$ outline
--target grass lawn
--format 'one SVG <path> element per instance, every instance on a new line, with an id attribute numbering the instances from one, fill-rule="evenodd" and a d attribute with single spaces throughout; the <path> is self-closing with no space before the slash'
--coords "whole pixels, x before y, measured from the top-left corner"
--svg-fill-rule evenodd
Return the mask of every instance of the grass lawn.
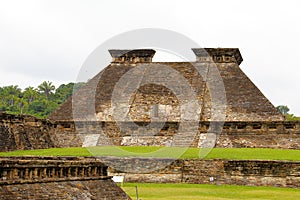
<path id="1" fill-rule="evenodd" d="M 140 147 L 135 146 L 131 147 L 124 146 L 120 147 L 112 146 L 105 147 L 95 147 L 85 148 L 81 147 L 63 148 L 57 148 L 34 150 L 24 150 L 9 152 L 0 152 L 0 156 L 124 156 L 151 157 L 162 157 L 177 158 L 179 157 L 183 159 L 202 158 L 205 153 L 204 159 L 214 159 L 218 158 L 221 159 L 244 160 L 283 160 L 300 161 L 300 150 L 277 149 L 257 148 L 214 148 L 206 155 L 207 149 L 188 148 L 170 147 Z"/>
<path id="2" fill-rule="evenodd" d="M 257 199 L 274 200 L 289 199 L 293 200 L 296 199 L 300 199 L 300 189 L 267 187 L 247 186 L 224 185 L 218 186 L 214 185 L 184 184 L 165 184 L 129 183 L 125 183 L 122 188 L 133 200 L 137 199 L 136 198 L 136 191 L 135 186 L 139 187 L 138 188 L 139 200 L 155 200 L 159 199 L 170 200 L 229 200 L 252 199 L 253 200 Z"/>

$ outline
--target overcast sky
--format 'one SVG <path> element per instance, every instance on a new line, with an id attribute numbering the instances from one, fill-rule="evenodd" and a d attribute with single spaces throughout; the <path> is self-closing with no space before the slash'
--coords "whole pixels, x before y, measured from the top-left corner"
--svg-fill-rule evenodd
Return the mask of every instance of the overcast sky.
<path id="1" fill-rule="evenodd" d="M 75 81 L 82 65 L 91 52 L 104 42 L 114 36 L 127 31 L 143 28 L 161 28 L 171 30 L 185 35 L 198 43 L 202 47 L 239 47 L 244 60 L 240 67 L 275 106 L 282 104 L 288 106 L 293 114 L 300 115 L 300 96 L 299 92 L 300 56 L 300 0 L 271 1 L 255 0 L 242 1 L 238 0 L 194 0 L 152 0 L 148 1 L 138 0 L 88 0 L 84 1 L 68 0 L 19 0 L 0 0 L 0 86 L 11 85 L 18 85 L 22 88 L 29 86 L 36 86 L 45 80 L 51 81 L 57 86 L 61 84 Z M 162 57 L 157 54 L 156 61 L 166 61 Z M 99 71 L 106 66 L 100 66 Z"/>

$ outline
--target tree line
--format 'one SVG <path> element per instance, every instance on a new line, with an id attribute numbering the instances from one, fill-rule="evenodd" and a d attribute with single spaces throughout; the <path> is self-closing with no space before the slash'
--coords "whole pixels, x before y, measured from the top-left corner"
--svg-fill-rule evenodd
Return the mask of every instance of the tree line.
<path id="1" fill-rule="evenodd" d="M 25 114 L 32 115 L 39 118 L 44 118 L 48 116 L 48 115 L 55 110 L 73 94 L 77 90 L 85 84 L 81 82 L 79 83 L 74 83 L 62 84 L 57 88 L 51 83 L 53 82 L 45 81 L 36 87 L 28 87 L 23 90 L 17 85 L 12 85 L 8 86 L 0 87 L 0 112 L 6 112 L 12 114 Z"/>
<path id="2" fill-rule="evenodd" d="M 284 115 L 285 115 L 286 119 L 286 120 L 291 121 L 293 121 L 300 120 L 300 117 L 298 117 L 293 114 L 289 113 L 290 109 L 289 110 L 288 106 L 284 105 L 280 105 L 276 107 L 277 111 Z"/>

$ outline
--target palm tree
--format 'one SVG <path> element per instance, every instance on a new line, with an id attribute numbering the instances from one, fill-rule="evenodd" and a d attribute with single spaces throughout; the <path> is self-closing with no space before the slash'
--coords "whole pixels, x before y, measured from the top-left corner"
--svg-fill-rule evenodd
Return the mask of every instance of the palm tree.
<path id="1" fill-rule="evenodd" d="M 23 93 L 23 98 L 24 98 L 26 99 L 28 103 L 30 103 L 36 99 L 37 99 L 38 95 L 38 92 L 32 87 L 29 87 L 25 88 L 25 89 Z"/>
<path id="2" fill-rule="evenodd" d="M 7 104 L 10 106 L 14 106 L 15 101 L 20 97 L 21 93 L 21 89 L 16 85 L 10 85 L 12 86 L 7 86 L 3 87 L 3 93 L 7 101 Z"/>
<path id="3" fill-rule="evenodd" d="M 28 102 L 24 99 L 21 98 L 17 100 L 17 104 L 18 110 L 20 114 L 24 114 L 23 113 L 24 108 L 28 105 Z"/>
<path id="4" fill-rule="evenodd" d="M 53 83 L 52 82 L 46 81 L 43 82 L 43 83 L 38 86 L 38 89 L 41 93 L 45 94 L 46 98 L 49 99 L 49 97 L 53 92 L 55 90 L 55 86 L 51 84 Z"/>

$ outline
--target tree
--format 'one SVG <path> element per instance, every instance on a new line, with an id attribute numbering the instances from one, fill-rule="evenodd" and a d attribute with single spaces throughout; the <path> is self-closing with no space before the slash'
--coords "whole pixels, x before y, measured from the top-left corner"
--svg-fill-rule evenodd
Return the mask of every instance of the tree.
<path id="1" fill-rule="evenodd" d="M 55 94 L 55 98 L 57 103 L 60 104 L 64 102 L 70 97 L 72 96 L 74 92 L 75 92 L 81 87 L 85 84 L 81 82 L 77 83 L 72 83 L 72 82 L 65 85 L 65 84 L 60 85 L 56 90 Z"/>
<path id="2" fill-rule="evenodd" d="M 0 101 L 0 112 L 5 112 L 6 110 L 6 105 L 4 104 Z"/>
<path id="3" fill-rule="evenodd" d="M 52 112 L 57 109 L 60 104 L 64 102 L 77 90 L 85 83 L 69 83 L 60 85 L 55 91 L 55 87 L 50 81 L 45 81 L 36 88 L 32 87 L 28 87 L 23 91 L 16 85 L 0 87 L 0 112 L 5 112 L 13 114 L 29 114 L 40 118 L 44 118 Z"/>
<path id="4" fill-rule="evenodd" d="M 13 85 L 9 86 L 5 86 L 2 88 L 1 95 L 1 100 L 2 104 L 6 107 L 5 110 L 10 111 L 17 110 L 16 105 L 16 101 L 17 103 L 18 99 L 22 97 L 22 93 L 20 88 L 16 85 Z"/>
<path id="5" fill-rule="evenodd" d="M 40 99 L 33 101 L 28 107 L 28 113 L 35 116 L 40 118 L 44 118 L 56 109 L 57 109 L 58 105 L 55 102 L 47 100 L 48 99 Z"/>
<path id="6" fill-rule="evenodd" d="M 14 112 L 17 112 L 19 114 L 24 114 L 24 110 L 27 106 L 28 104 L 26 100 L 22 98 L 19 98 L 17 101 L 16 106 L 18 109 L 18 110 Z"/>
<path id="7" fill-rule="evenodd" d="M 56 90 L 55 95 L 56 102 L 59 104 L 63 103 L 63 102 L 71 96 L 73 92 L 74 83 L 70 83 L 66 85 L 64 84 L 60 85 Z"/>
<path id="8" fill-rule="evenodd" d="M 27 102 L 29 104 L 38 98 L 38 94 L 39 95 L 37 91 L 32 87 L 29 87 L 25 88 L 25 89 L 23 93 L 23 97 Z"/>
<path id="9" fill-rule="evenodd" d="M 291 110 L 287 107 L 289 106 L 284 105 L 280 105 L 276 107 L 277 111 L 284 115 L 289 114 L 287 113 Z"/>
<path id="10" fill-rule="evenodd" d="M 38 86 L 38 89 L 41 93 L 45 95 L 48 100 L 50 96 L 50 95 L 54 93 L 52 92 L 55 91 L 55 87 L 56 86 L 52 85 L 52 82 L 46 81 L 43 82 L 43 83 Z"/>

